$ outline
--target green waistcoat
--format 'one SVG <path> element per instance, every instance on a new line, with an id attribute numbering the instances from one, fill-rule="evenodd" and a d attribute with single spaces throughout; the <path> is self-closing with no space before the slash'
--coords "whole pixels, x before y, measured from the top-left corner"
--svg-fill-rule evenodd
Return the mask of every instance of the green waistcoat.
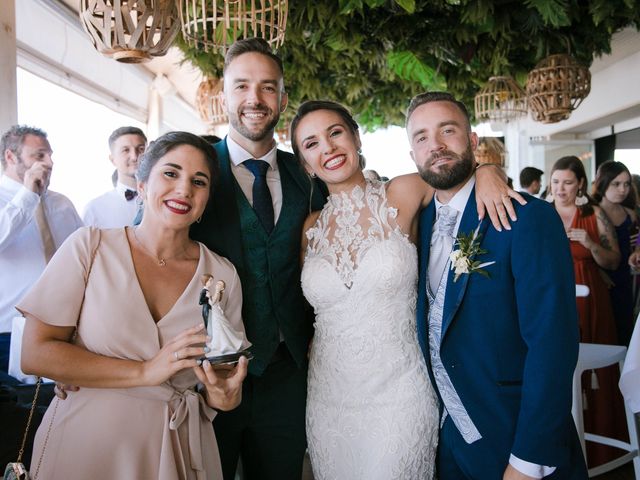
<path id="1" fill-rule="evenodd" d="M 221 169 L 221 178 L 214 190 L 212 201 L 201 222 L 192 227 L 192 238 L 201 241 L 215 252 L 230 259 L 237 269 L 242 284 L 243 300 L 243 319 L 248 338 L 252 343 L 254 358 L 249 365 L 250 373 L 260 375 L 268 364 L 280 341 L 280 333 L 297 364 L 302 367 L 306 364 L 307 350 L 313 331 L 313 312 L 303 297 L 300 282 L 300 247 L 303 223 L 310 210 L 309 203 L 311 198 L 313 210 L 320 209 L 325 201 L 325 189 L 315 187 L 310 193 L 310 183 L 292 155 L 278 150 L 277 157 L 283 196 L 282 208 L 272 233 L 267 235 L 256 215 L 237 183 L 230 168 L 226 140 L 215 145 Z"/>

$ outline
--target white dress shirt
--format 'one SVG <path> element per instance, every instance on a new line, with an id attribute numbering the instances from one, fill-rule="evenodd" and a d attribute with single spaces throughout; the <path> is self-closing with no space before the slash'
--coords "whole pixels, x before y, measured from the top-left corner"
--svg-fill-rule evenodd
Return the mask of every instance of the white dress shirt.
<path id="1" fill-rule="evenodd" d="M 465 209 L 472 190 L 475 184 L 475 174 L 467 182 L 452 198 L 447 205 L 459 212 L 454 230 L 454 237 L 457 237 L 460 224 L 462 219 L 462 215 Z M 536 478 L 542 478 L 551 474 L 555 471 L 555 467 L 549 467 L 525 461 L 511 454 L 508 462 L 517 470 L 526 475 Z M 437 192 L 434 196 L 436 211 L 443 204 L 437 199 Z"/>
<path id="2" fill-rule="evenodd" d="M 230 136 L 227 136 L 227 145 L 231 162 L 231 170 L 243 193 L 251 205 L 253 205 L 253 198 L 252 194 L 254 179 L 254 175 L 241 163 L 246 160 L 255 158 L 237 143 L 232 140 Z M 269 165 L 266 177 L 268 187 L 272 197 L 274 213 L 274 225 L 277 223 L 282 206 L 283 196 L 277 160 L 277 147 L 274 141 L 274 147 L 265 155 L 255 159 L 266 161 Z"/>
<path id="3" fill-rule="evenodd" d="M 0 179 L 0 273 L 0 333 L 11 332 L 12 317 L 19 315 L 14 307 L 39 277 L 46 265 L 41 235 L 34 216 L 36 208 L 41 200 L 40 196 L 4 174 Z M 45 212 L 56 248 L 57 249 L 71 233 L 83 225 L 75 208 L 68 198 L 56 192 L 48 191 L 42 195 Z"/>
<path id="4" fill-rule="evenodd" d="M 82 218 L 86 226 L 94 226 L 100 228 L 119 228 L 132 225 L 137 212 L 138 206 L 135 198 L 128 200 L 125 197 L 125 191 L 132 189 L 118 182 L 115 188 L 92 200 L 86 206 Z"/>

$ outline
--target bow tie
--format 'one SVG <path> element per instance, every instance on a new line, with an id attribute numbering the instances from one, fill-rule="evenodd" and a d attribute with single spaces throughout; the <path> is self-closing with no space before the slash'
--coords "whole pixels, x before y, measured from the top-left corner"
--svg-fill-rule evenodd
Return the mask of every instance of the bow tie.
<path id="1" fill-rule="evenodd" d="M 128 201 L 130 201 L 133 199 L 137 196 L 137 191 L 128 189 L 124 192 L 125 199 Z"/>

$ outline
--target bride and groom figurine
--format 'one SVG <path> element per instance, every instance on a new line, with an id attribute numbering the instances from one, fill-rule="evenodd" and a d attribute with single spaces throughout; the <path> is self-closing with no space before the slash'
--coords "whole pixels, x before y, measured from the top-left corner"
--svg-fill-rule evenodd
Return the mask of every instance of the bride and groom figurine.
<path id="1" fill-rule="evenodd" d="M 214 283 L 213 275 L 205 274 L 202 278 L 203 288 L 200 294 L 199 303 L 202 307 L 202 315 L 209 340 L 206 345 L 209 349 L 207 356 L 201 359 L 206 359 L 212 364 L 230 363 L 237 362 L 242 355 L 250 359 L 254 356 L 248 349 L 252 345 L 246 338 L 244 331 L 235 329 L 226 317 L 220 303 L 225 287 L 224 281 L 220 280 Z"/>

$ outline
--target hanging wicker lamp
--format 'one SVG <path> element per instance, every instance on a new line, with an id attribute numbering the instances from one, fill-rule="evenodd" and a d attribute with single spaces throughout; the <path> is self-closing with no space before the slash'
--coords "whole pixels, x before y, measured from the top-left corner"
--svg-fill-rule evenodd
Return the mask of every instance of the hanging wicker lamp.
<path id="1" fill-rule="evenodd" d="M 80 18 L 85 30 L 90 36 L 96 49 L 103 54 L 125 63 L 138 63 L 146 61 L 155 56 L 161 56 L 166 53 L 179 31 L 178 14 L 175 0 L 80 0 Z"/>
<path id="2" fill-rule="evenodd" d="M 223 79 L 212 78 L 210 77 L 202 81 L 197 89 L 196 98 L 196 105 L 200 116 L 203 121 L 212 126 L 222 125 L 228 123 L 228 117 L 222 103 Z"/>
<path id="3" fill-rule="evenodd" d="M 259 37 L 264 39 L 274 48 L 279 47 L 284 41 L 288 12 L 288 0 L 180 0 L 180 19 L 184 39 L 191 46 L 208 52 L 210 49 L 224 52 L 235 40 L 240 38 Z"/>
<path id="4" fill-rule="evenodd" d="M 491 77 L 487 83 L 475 97 L 474 101 L 475 113 L 477 119 L 482 120 L 488 120 L 492 122 L 508 122 L 525 115 L 527 111 L 526 104 L 526 93 L 515 81 L 512 77 L 506 76 L 499 76 L 495 77 Z"/>
<path id="5" fill-rule="evenodd" d="M 544 123 L 555 123 L 567 119 L 590 92 L 591 75 L 588 68 L 577 63 L 571 56 L 563 54 L 556 54 L 548 57 L 539 62 L 534 69 L 529 73 L 526 88 L 530 108 L 534 120 Z"/>

